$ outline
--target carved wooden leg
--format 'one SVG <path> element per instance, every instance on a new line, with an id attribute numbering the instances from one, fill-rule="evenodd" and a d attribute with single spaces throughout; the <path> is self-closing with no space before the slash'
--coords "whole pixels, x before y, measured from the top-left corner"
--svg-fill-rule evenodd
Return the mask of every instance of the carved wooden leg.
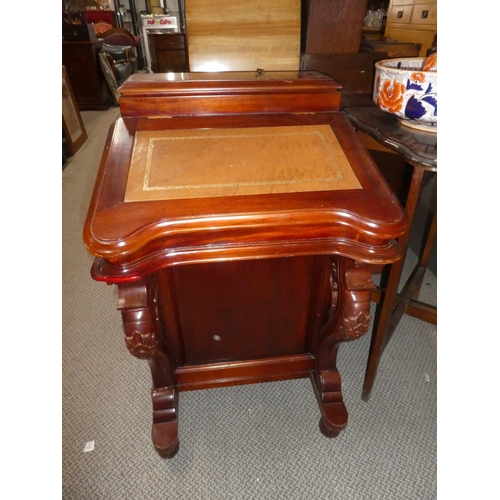
<path id="1" fill-rule="evenodd" d="M 153 382 L 152 398 L 153 412 L 152 441 L 157 451 L 162 457 L 169 458 L 174 456 L 179 449 L 178 434 L 178 398 L 173 367 L 165 347 L 162 343 L 162 338 L 156 312 L 156 303 L 149 280 L 141 280 L 137 282 L 118 285 L 119 293 L 118 309 L 121 310 L 125 334 L 125 342 L 130 352 L 138 358 L 147 360 L 151 370 Z"/>
<path id="2" fill-rule="evenodd" d="M 320 333 L 319 342 L 315 352 L 316 364 L 315 370 L 311 375 L 311 380 L 320 408 L 322 416 L 319 424 L 321 432 L 328 437 L 336 437 L 346 425 L 348 418 L 347 410 L 344 404 L 341 389 L 341 378 L 336 366 L 337 353 L 340 343 L 357 339 L 366 333 L 371 322 L 370 311 L 370 291 L 375 288 L 372 281 L 369 267 L 344 257 L 336 256 L 333 260 L 330 271 L 331 305 L 328 314 L 328 318 Z"/>

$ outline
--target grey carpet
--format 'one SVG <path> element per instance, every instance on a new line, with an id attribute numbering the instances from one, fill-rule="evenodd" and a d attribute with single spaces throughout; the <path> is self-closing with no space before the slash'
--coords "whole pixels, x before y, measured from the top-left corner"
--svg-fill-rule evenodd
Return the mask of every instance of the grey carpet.
<path id="1" fill-rule="evenodd" d="M 337 439 L 327 439 L 320 434 L 318 426 L 320 414 L 310 383 L 307 379 L 180 393 L 180 452 L 171 460 L 160 459 L 150 442 L 151 414 L 150 390 L 151 381 L 147 363 L 131 356 L 126 349 L 116 305 L 116 289 L 93 281 L 90 276 L 92 258 L 83 246 L 81 232 L 109 125 L 120 114 L 117 107 L 104 112 L 87 111 L 82 114 L 89 138 L 79 152 L 69 160 L 62 173 L 63 213 L 63 424 L 62 486 L 64 499 L 178 499 L 182 500 L 263 499 L 368 499 L 395 500 L 436 498 L 436 422 L 437 418 L 436 361 L 436 327 L 410 317 L 404 317 L 383 356 L 370 402 L 363 402 L 360 398 L 371 333 L 357 341 L 340 346 L 338 363 L 343 379 L 343 394 L 349 413 L 349 424 Z M 420 299 L 436 304 L 437 279 L 427 271 Z M 410 253 L 405 268 L 405 276 L 417 258 Z M 85 443 L 95 441 L 95 451 L 83 453 Z"/>

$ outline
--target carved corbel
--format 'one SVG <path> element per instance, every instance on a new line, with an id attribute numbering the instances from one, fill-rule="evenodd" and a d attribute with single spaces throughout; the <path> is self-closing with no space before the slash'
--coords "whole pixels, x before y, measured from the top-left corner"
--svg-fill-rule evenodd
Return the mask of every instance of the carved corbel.
<path id="1" fill-rule="evenodd" d="M 320 333 L 318 345 L 315 352 L 316 366 L 311 377 L 322 415 L 320 422 L 320 430 L 327 437 L 336 437 L 347 424 L 348 414 L 343 399 L 341 389 L 341 378 L 336 366 L 337 353 L 340 343 L 357 339 L 367 332 L 371 321 L 370 310 L 370 291 L 374 289 L 369 266 L 341 256 L 337 256 L 332 259 L 330 270 L 331 303 L 327 316 L 327 320 Z"/>
<path id="2" fill-rule="evenodd" d="M 178 395 L 175 382 L 174 369 L 166 348 L 162 344 L 162 340 L 158 318 L 154 288 L 149 281 L 144 279 L 136 282 L 119 284 L 118 288 L 119 292 L 118 307 L 121 311 L 125 336 L 125 343 L 131 354 L 140 359 L 146 359 L 150 367 L 153 381 L 152 397 L 153 411 L 152 441 L 157 451 L 161 456 L 169 458 L 175 455 L 179 449 L 178 434 Z"/>

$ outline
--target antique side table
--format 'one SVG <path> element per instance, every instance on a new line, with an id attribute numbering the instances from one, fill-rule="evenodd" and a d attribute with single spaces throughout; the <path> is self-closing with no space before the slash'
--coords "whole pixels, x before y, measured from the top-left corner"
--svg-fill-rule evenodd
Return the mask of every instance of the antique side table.
<path id="1" fill-rule="evenodd" d="M 437 210 L 435 210 L 430 224 L 426 232 L 419 260 L 399 294 L 398 292 L 409 239 L 420 197 L 424 184 L 424 174 L 429 171 L 437 175 L 437 134 L 418 130 L 402 125 L 395 116 L 382 111 L 377 106 L 367 107 L 347 107 L 341 112 L 347 117 L 357 130 L 368 135 L 384 147 L 400 155 L 413 169 L 405 208 L 408 218 L 408 231 L 398 239 L 405 256 L 390 266 L 387 282 L 382 285 L 383 289 L 372 292 L 372 298 L 379 304 L 377 318 L 373 328 L 372 340 L 366 370 L 362 394 L 362 398 L 367 401 L 370 397 L 381 355 L 398 325 L 404 313 L 433 324 L 437 324 L 437 307 L 419 301 L 418 297 L 437 232 Z"/>
<path id="2" fill-rule="evenodd" d="M 347 119 L 338 110 L 340 99 L 337 82 L 317 72 L 235 73 L 134 74 L 121 88 L 121 116 L 110 129 L 83 232 L 84 243 L 95 259 L 91 272 L 93 279 L 117 285 L 126 345 L 132 354 L 148 361 L 152 373 L 153 443 L 160 456 L 171 457 L 178 451 L 178 392 L 224 386 L 310 377 L 319 404 L 321 432 L 334 438 L 348 423 L 336 359 L 339 343 L 360 338 L 370 325 L 371 264 L 388 264 L 403 256 L 397 240 L 408 228 L 403 209 L 383 179 Z"/>

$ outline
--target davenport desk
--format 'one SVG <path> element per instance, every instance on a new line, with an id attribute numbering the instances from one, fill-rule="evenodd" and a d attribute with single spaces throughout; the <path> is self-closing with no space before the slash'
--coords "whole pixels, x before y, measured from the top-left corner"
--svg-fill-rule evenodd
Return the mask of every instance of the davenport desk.
<path id="1" fill-rule="evenodd" d="M 339 344 L 364 335 L 370 324 L 371 265 L 395 262 L 403 256 L 397 238 L 406 232 L 407 222 L 403 209 L 381 176 L 348 120 L 339 111 L 339 84 L 317 72 L 255 72 L 232 73 L 135 74 L 121 87 L 121 117 L 110 127 L 83 233 L 84 244 L 95 259 L 91 272 L 93 279 L 117 286 L 127 348 L 135 356 L 148 361 L 152 375 L 152 441 L 159 455 L 171 458 L 178 450 L 178 392 L 182 391 L 310 377 L 320 408 L 320 431 L 329 438 L 338 435 L 348 420 L 336 360 Z"/>

